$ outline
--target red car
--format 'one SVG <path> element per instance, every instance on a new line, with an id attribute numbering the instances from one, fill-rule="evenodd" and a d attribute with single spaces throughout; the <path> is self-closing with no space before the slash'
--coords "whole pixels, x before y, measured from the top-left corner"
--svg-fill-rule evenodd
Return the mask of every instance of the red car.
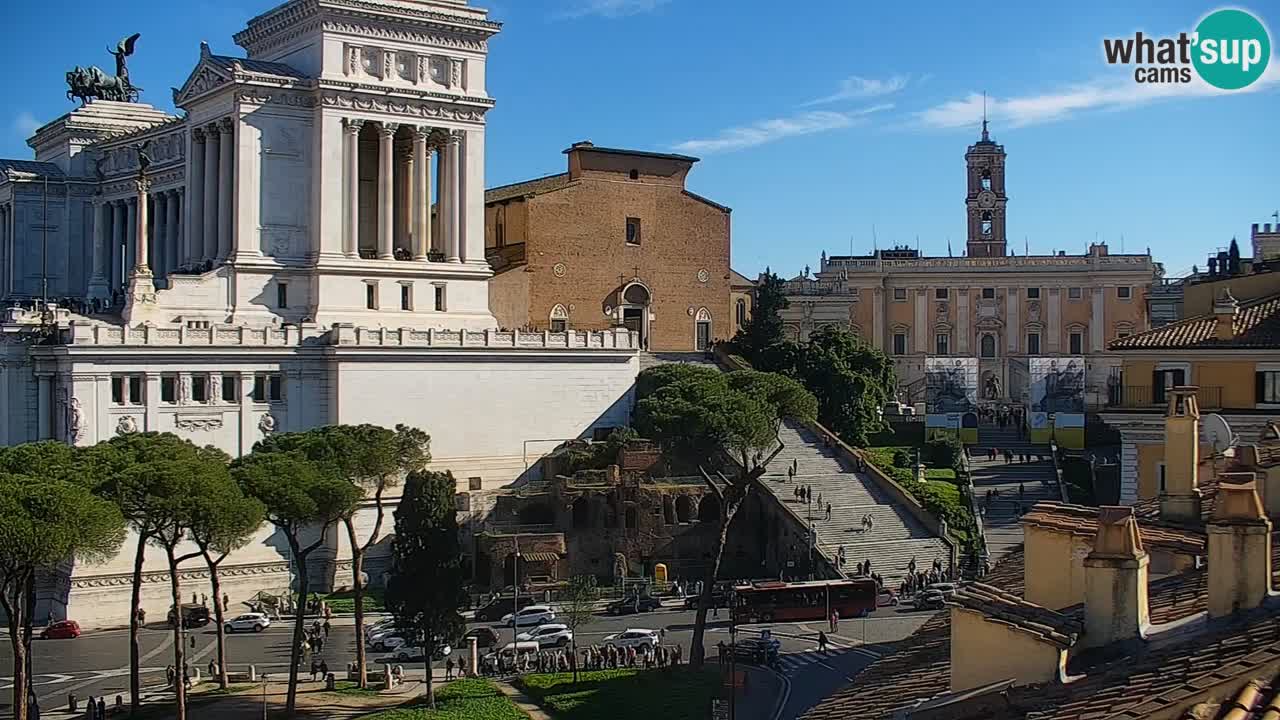
<path id="1" fill-rule="evenodd" d="M 51 624 L 40 633 L 40 639 L 71 639 L 79 637 L 82 633 L 80 627 L 76 621 L 70 620 L 65 620 Z"/>

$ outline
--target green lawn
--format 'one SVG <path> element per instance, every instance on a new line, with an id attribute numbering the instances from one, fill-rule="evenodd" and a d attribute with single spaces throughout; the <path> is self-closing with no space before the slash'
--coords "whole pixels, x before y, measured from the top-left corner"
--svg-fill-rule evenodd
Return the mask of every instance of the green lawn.
<path id="1" fill-rule="evenodd" d="M 937 480 L 954 482 L 956 478 L 956 473 L 954 469 L 944 468 L 927 468 L 925 471 L 925 478 L 928 480 Z"/>
<path id="2" fill-rule="evenodd" d="M 451 683 L 436 691 L 437 709 L 431 710 L 419 704 L 377 712 L 363 717 L 363 720 L 528 720 L 528 716 L 520 710 L 488 681 L 480 679 L 463 679 Z"/>
<path id="3" fill-rule="evenodd" d="M 349 696 L 377 696 L 379 693 L 378 684 L 370 682 L 370 688 L 364 689 L 360 688 L 358 682 L 342 680 L 335 683 L 335 687 L 334 694 Z"/>
<path id="4" fill-rule="evenodd" d="M 323 598 L 334 613 L 353 613 L 355 609 L 354 594 L 351 590 L 327 595 Z M 383 591 L 379 589 L 366 589 L 364 595 L 364 612 L 385 612 Z"/>
<path id="5" fill-rule="evenodd" d="M 572 673 L 528 675 L 521 680 L 524 691 L 558 720 L 655 720 L 702 720 L 708 716 L 711 700 L 719 691 L 720 677 L 716 668 L 698 673 L 684 667 L 674 670 L 614 670 L 581 672 L 579 683 L 574 685 Z"/>

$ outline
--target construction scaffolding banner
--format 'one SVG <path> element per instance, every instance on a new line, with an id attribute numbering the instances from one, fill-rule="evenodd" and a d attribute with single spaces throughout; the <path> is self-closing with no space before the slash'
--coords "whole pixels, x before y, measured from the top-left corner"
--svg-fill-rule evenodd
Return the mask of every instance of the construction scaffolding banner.
<path id="1" fill-rule="evenodd" d="M 978 359 L 974 358 L 936 357 L 926 357 L 925 362 L 926 386 L 926 428 L 929 435 L 941 432 L 956 434 L 966 443 L 977 442 Z"/>
<path id="2" fill-rule="evenodd" d="M 1085 418 L 1085 388 L 1086 366 L 1084 357 L 1063 357 L 1057 358 L 1035 357 L 1029 359 L 1029 401 L 1030 434 L 1032 442 L 1048 442 L 1051 437 L 1064 447 L 1073 448 L 1083 447 Z"/>

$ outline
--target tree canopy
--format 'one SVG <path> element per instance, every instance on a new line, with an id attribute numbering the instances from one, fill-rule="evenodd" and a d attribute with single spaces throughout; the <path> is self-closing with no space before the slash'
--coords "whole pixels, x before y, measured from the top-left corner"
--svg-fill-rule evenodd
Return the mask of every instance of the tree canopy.
<path id="1" fill-rule="evenodd" d="M 751 316 L 747 323 L 732 341 L 736 350 L 747 357 L 756 357 L 766 349 L 783 341 L 783 324 L 779 313 L 790 305 L 783 291 L 783 280 L 767 269 L 756 284 Z"/>

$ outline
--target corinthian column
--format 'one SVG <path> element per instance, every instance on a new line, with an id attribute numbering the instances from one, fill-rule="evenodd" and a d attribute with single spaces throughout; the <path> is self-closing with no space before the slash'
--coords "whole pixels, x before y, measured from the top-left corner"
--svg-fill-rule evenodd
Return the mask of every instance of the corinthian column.
<path id="1" fill-rule="evenodd" d="M 192 131 L 192 149 L 190 157 L 190 173 L 188 181 L 188 205 L 185 209 L 187 217 L 186 246 L 181 253 L 180 264 L 185 265 L 195 264 L 203 253 L 204 189 L 206 143 L 204 130 L 195 127 Z"/>
<path id="2" fill-rule="evenodd" d="M 225 259 L 231 255 L 233 233 L 233 211 L 234 207 L 233 192 L 233 175 L 235 145 L 234 138 L 234 120 L 228 116 L 218 123 L 220 138 L 220 157 L 218 173 L 219 179 L 218 206 L 218 259 Z"/>
<path id="3" fill-rule="evenodd" d="M 105 299 L 110 295 L 107 283 L 107 278 L 109 274 L 110 255 L 111 217 L 110 205 L 102 200 L 100 196 L 94 200 L 94 240 L 92 248 L 92 273 L 88 290 L 89 298 L 94 299 Z"/>
<path id="4" fill-rule="evenodd" d="M 454 263 L 461 262 L 459 247 L 461 239 L 461 220 L 462 206 L 461 187 L 460 136 L 450 131 L 447 142 L 447 179 L 443 185 L 448 198 L 446 213 L 446 248 L 447 262 Z"/>
<path id="5" fill-rule="evenodd" d="M 393 179 L 394 168 L 393 157 L 393 140 L 398 126 L 394 123 L 382 122 L 379 127 L 380 148 L 379 153 L 379 191 L 378 258 L 383 259 L 393 259 L 394 224 L 395 216 L 394 212 Z"/>
<path id="6" fill-rule="evenodd" d="M 430 129 L 426 127 L 416 127 L 414 131 L 414 181 L 415 196 L 412 202 L 413 222 L 414 260 L 427 261 L 430 248 L 430 212 L 431 196 L 430 173 L 430 147 L 426 144 Z"/>
<path id="7" fill-rule="evenodd" d="M 165 272 L 172 272 L 178 268 L 181 263 L 181 227 L 179 222 L 182 196 L 178 190 L 173 190 L 168 192 L 166 207 L 168 214 L 168 221 L 166 225 L 168 236 L 165 240 L 166 248 L 165 256 L 166 260 Z"/>
<path id="8" fill-rule="evenodd" d="M 219 167 L 219 150 L 220 138 L 217 126 L 211 124 L 205 128 L 205 156 L 203 190 L 202 245 L 200 249 L 201 257 L 196 260 L 210 260 L 217 257 L 218 239 Z"/>
<path id="9" fill-rule="evenodd" d="M 343 246 L 344 254 L 349 257 L 358 257 L 360 217 L 359 192 L 360 188 L 359 175 L 359 137 L 364 121 L 357 119 L 347 119 L 344 130 L 345 142 L 347 185 L 347 223 Z"/>

